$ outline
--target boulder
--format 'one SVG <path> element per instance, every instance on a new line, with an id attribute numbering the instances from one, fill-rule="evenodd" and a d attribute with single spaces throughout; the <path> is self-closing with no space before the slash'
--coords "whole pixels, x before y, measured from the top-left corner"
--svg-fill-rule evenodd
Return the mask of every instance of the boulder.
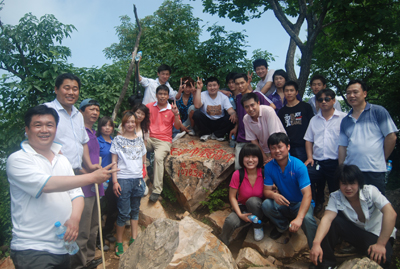
<path id="1" fill-rule="evenodd" d="M 12 260 L 10 256 L 9 256 L 2 261 L 0 261 L 0 269 L 15 269 L 15 267 Z"/>
<path id="2" fill-rule="evenodd" d="M 232 211 L 231 209 L 224 209 L 226 210 L 222 210 L 216 211 L 205 217 L 215 226 L 216 230 L 216 234 L 221 234 L 223 225 L 226 218 Z M 250 223 L 249 223 L 235 230 L 229 240 L 230 242 L 236 239 L 242 230 L 246 227 L 250 225 Z"/>
<path id="3" fill-rule="evenodd" d="M 226 268 L 237 268 L 236 264 L 229 249 L 215 236 L 211 233 L 212 229 L 208 226 L 196 220 L 189 216 L 188 216 L 179 222 L 179 245 L 174 254 L 172 260 L 166 268 L 168 269 L 205 268 L 213 269 Z"/>
<path id="4" fill-rule="evenodd" d="M 268 224 L 264 226 L 264 238 L 258 242 L 254 240 L 254 233 L 253 229 L 250 229 L 244 242 L 243 243 L 242 247 L 249 247 L 255 249 L 262 254 L 266 256 L 270 255 L 276 258 L 288 258 L 293 257 L 307 248 L 308 248 L 307 239 L 304 233 L 301 228 L 295 233 L 291 233 L 287 231 L 283 233 L 281 237 L 276 240 L 271 239 L 269 235 L 273 227 L 269 222 Z"/>
<path id="5" fill-rule="evenodd" d="M 311 264 L 311 262 L 305 262 L 297 261 L 299 262 L 290 263 L 292 264 L 285 265 L 285 268 L 296 269 L 308 269 Z"/>
<path id="6" fill-rule="evenodd" d="M 236 259 L 236 263 L 239 269 L 245 269 L 252 266 L 271 266 L 275 267 L 270 261 L 261 256 L 258 252 L 251 248 L 246 247 L 240 250 L 238 255 Z"/>
<path id="7" fill-rule="evenodd" d="M 137 269 L 160 268 L 158 269 L 166 268 L 174 256 L 174 253 L 178 247 L 179 243 L 179 223 L 168 219 L 158 219 L 148 226 L 145 231 L 138 235 L 137 239 L 135 241 L 121 257 L 119 264 L 119 268 L 124 269 Z"/>
<path id="8" fill-rule="evenodd" d="M 361 259 L 360 258 L 356 258 L 349 260 L 346 261 L 339 266 L 338 269 L 378 269 L 382 268 L 381 266 L 374 261 L 369 259 L 368 257 L 365 257 Z"/>
<path id="9" fill-rule="evenodd" d="M 220 142 L 213 140 L 209 140 L 206 142 L 201 142 L 198 137 L 188 136 L 188 135 L 173 142 L 170 153 L 165 162 L 165 168 L 172 182 L 173 188 L 177 195 L 178 202 L 190 213 L 199 207 L 201 201 L 205 201 L 210 194 L 217 188 L 220 183 L 230 177 L 234 169 L 234 161 L 235 157 L 234 148 L 229 147 L 228 141 Z"/>
<path id="10" fill-rule="evenodd" d="M 154 202 L 156 203 L 150 202 L 149 201 L 150 194 L 146 196 L 142 197 L 139 212 L 139 225 L 142 225 L 146 227 L 158 219 L 167 218 L 167 215 L 163 207 L 160 202 L 161 201 Z"/>
<path id="11" fill-rule="evenodd" d="M 397 213 L 396 224 L 397 225 L 395 225 L 397 229 L 400 229 L 400 198 L 399 200 L 400 194 L 400 187 L 399 189 L 393 190 L 387 190 L 385 195 L 392 205 L 392 206 Z"/>

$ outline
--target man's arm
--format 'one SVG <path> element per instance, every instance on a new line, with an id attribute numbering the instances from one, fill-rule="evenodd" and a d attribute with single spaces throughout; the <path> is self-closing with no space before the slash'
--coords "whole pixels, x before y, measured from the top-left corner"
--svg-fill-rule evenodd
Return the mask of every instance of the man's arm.
<path id="1" fill-rule="evenodd" d="M 170 106 L 172 107 L 171 110 L 173 112 L 174 116 L 174 127 L 179 130 L 182 126 L 179 114 L 179 111 L 176 105 L 176 101 L 174 101 L 174 103 Z"/>
<path id="2" fill-rule="evenodd" d="M 322 263 L 323 253 L 323 251 L 321 247 L 321 243 L 323 239 L 324 239 L 330 228 L 332 221 L 336 218 L 337 214 L 337 213 L 334 212 L 329 210 L 326 210 L 322 219 L 321 220 L 320 224 L 318 226 L 311 250 L 310 251 L 310 260 L 316 265 L 318 265 L 318 260 L 321 264 Z"/>
<path id="3" fill-rule="evenodd" d="M 345 160 L 347 153 L 347 147 L 343 146 L 339 146 L 338 153 L 338 161 L 339 165 L 343 164 Z"/>
<path id="4" fill-rule="evenodd" d="M 307 186 L 301 190 L 303 197 L 300 206 L 297 216 L 290 224 L 289 232 L 297 232 L 297 230 L 301 227 L 303 220 L 309 209 L 311 203 L 312 197 L 311 186 Z"/>
<path id="5" fill-rule="evenodd" d="M 289 206 L 290 202 L 282 195 L 277 191 L 275 186 L 268 186 L 264 185 L 263 191 L 264 197 L 268 199 L 272 199 L 279 205 Z"/>
<path id="6" fill-rule="evenodd" d="M 79 224 L 83 210 L 84 206 L 84 198 L 82 197 L 78 197 L 73 200 L 72 201 L 72 212 L 70 217 L 64 224 L 64 225 L 67 229 L 64 236 L 64 240 L 69 241 L 74 241 L 77 239 L 79 231 Z"/>
<path id="7" fill-rule="evenodd" d="M 92 172 L 96 170 L 101 168 L 101 166 L 102 165 L 98 164 L 93 165 L 91 161 L 89 153 L 89 149 L 87 143 L 86 143 L 82 145 L 83 147 L 83 162 L 87 171 L 90 172 Z"/>
<path id="8" fill-rule="evenodd" d="M 266 94 L 270 89 L 272 85 L 272 81 L 269 81 L 262 87 L 261 92 L 264 94 Z"/>
<path id="9" fill-rule="evenodd" d="M 305 163 L 303 163 L 307 166 L 309 164 L 311 164 L 312 167 L 314 165 L 313 154 L 313 143 L 309 141 L 306 140 L 305 143 L 305 147 L 307 155 L 307 159 Z"/>
<path id="10" fill-rule="evenodd" d="M 391 133 L 387 135 L 384 140 L 384 153 L 386 162 L 392 152 L 394 148 L 396 143 L 397 137 L 396 133 Z"/>
<path id="11" fill-rule="evenodd" d="M 229 139 L 233 138 L 232 137 L 233 134 L 237 139 L 238 125 L 238 121 L 237 121 L 234 128 L 230 131 L 229 135 Z"/>
<path id="12" fill-rule="evenodd" d="M 395 224 L 397 215 L 390 203 L 388 203 L 380 210 L 383 214 L 382 221 L 381 232 L 376 244 L 372 245 L 368 248 L 368 253 L 371 259 L 380 264 L 382 259 L 383 263 L 387 262 L 386 261 L 386 245 L 393 231 Z"/>
<path id="13" fill-rule="evenodd" d="M 229 118 L 231 122 L 235 124 L 237 121 L 237 119 L 238 121 L 236 112 L 231 106 L 227 111 L 230 116 L 230 118 Z"/>
<path id="14" fill-rule="evenodd" d="M 201 99 L 201 88 L 199 87 L 198 86 L 194 95 L 193 93 L 193 102 L 196 109 L 200 109 L 202 106 L 203 105 Z"/>

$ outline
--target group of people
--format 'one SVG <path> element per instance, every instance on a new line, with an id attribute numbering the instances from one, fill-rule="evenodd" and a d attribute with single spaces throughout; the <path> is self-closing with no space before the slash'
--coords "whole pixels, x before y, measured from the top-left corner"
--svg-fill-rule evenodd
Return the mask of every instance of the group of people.
<path id="1" fill-rule="evenodd" d="M 221 89 L 218 78 L 210 77 L 205 81 L 206 91 L 202 91 L 203 81 L 198 78 L 195 82 L 190 76 L 181 78 L 179 90 L 175 92 L 168 82 L 172 68 L 163 64 L 157 69 L 158 79 L 139 77 L 139 82 L 145 89 L 143 101 L 123 114 L 117 137 L 113 137 L 115 127 L 111 117 L 104 116 L 98 122 L 101 106 L 95 99 L 84 99 L 76 109 L 81 84 L 79 78 L 72 74 L 62 74 L 56 80 L 54 101 L 29 109 L 25 117 L 25 129 L 27 140 L 21 143 L 21 150 L 11 155 L 7 161 L 7 173 L 10 184 L 13 236 L 11 244 L 11 256 L 17 268 L 87 268 L 97 264 L 94 258 L 98 225 L 98 206 L 95 193 L 98 184 L 99 195 L 107 198 L 108 212 L 103 234 L 109 241 L 116 241 L 116 256 L 124 253 L 122 239 L 126 221 L 131 222 L 130 246 L 137 237 L 140 200 L 149 191 L 143 178 L 147 173 L 149 151 L 154 153 L 153 186 L 149 200 L 156 203 L 163 189 L 164 160 L 169 153 L 173 142 L 186 134 L 199 136 L 203 143 L 209 139 L 224 141 L 227 137 L 236 139 L 235 158 L 235 171 L 230 184 L 229 197 L 233 210 L 225 221 L 220 239 L 226 244 L 235 229 L 251 221 L 248 215 L 254 215 L 263 221 L 269 220 L 275 227 L 269 236 L 276 240 L 286 231 L 295 232 L 301 227 L 306 235 L 314 264 L 326 268 L 336 265 L 333 249 L 339 236 L 358 235 L 350 243 L 369 252 L 372 259 L 388 265 L 392 250 L 396 214 L 384 194 L 385 163 L 395 145 L 397 129 L 385 108 L 365 102 L 368 90 L 361 80 L 350 81 L 346 91 L 347 99 L 352 108 L 348 115 L 343 113 L 333 91 L 326 88 L 325 78 L 317 75 L 311 78 L 310 87 L 315 95 L 306 104 L 300 97 L 297 83 L 289 80 L 285 70 L 269 70 L 265 59 L 253 61 L 254 72 L 261 78 L 254 91 L 251 86 L 252 74 L 229 73 L 226 79 L 228 89 Z M 56 238 L 54 224 L 58 220 L 67 228 L 64 239 L 68 241 L 76 240 L 80 251 L 70 259 L 60 240 Z M 323 210 L 325 182 L 332 193 L 319 227 L 312 215 Z M 257 241 L 262 238 L 262 224 L 254 223 Z M 103 183 L 111 176 L 108 188 L 104 192 Z M 111 235 L 116 221 L 116 239 Z M 97 132 L 92 128 L 98 120 Z"/>

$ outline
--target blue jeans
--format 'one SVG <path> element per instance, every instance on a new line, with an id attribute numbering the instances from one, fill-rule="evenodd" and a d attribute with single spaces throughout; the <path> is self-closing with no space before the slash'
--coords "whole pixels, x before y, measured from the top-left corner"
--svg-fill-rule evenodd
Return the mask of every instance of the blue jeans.
<path id="1" fill-rule="evenodd" d="M 141 198 L 143 197 L 145 189 L 145 184 L 143 178 L 134 178 L 132 179 L 118 179 L 118 182 L 121 188 L 121 194 L 118 198 L 117 205 L 119 212 L 117 219 L 117 225 L 121 227 L 126 225 L 125 224 L 128 219 L 138 220 L 140 204 Z"/>
<path id="2" fill-rule="evenodd" d="M 300 208 L 301 202 L 293 203 L 292 201 L 289 206 L 278 205 L 274 200 L 270 199 L 265 199 L 261 207 L 263 212 L 277 228 L 279 232 L 285 232 L 289 227 L 290 221 L 296 218 Z M 301 227 L 305 234 L 306 235 L 309 247 L 311 249 L 316 232 L 317 226 L 316 222 L 313 216 L 313 212 L 314 208 L 311 203 L 310 206 L 303 220 Z"/>

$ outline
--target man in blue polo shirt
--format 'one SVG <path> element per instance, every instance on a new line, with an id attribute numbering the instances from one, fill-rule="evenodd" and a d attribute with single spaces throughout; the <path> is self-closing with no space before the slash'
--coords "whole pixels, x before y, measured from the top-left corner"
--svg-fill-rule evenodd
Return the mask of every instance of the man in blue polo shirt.
<path id="1" fill-rule="evenodd" d="M 268 140 L 268 145 L 270 149 L 273 160 L 265 165 L 264 194 L 265 199 L 262 205 L 263 212 L 275 226 L 270 235 L 273 240 L 277 239 L 287 230 L 294 233 L 301 227 L 306 235 L 309 247 L 311 248 L 316 233 L 317 225 L 313 215 L 312 195 L 311 191 L 310 180 L 308 175 L 307 168 L 302 161 L 289 155 L 290 146 L 288 136 L 284 133 L 273 133 Z M 279 193 L 273 191 L 274 184 L 278 187 Z"/>
<path id="2" fill-rule="evenodd" d="M 354 165 L 358 166 L 364 175 L 365 183 L 375 185 L 385 196 L 385 183 L 386 161 L 393 150 L 397 139 L 396 133 L 398 130 L 392 119 L 386 109 L 380 106 L 366 102 L 367 90 L 365 83 L 360 80 L 351 80 L 347 86 L 346 94 L 348 102 L 352 107 L 351 110 L 341 123 L 339 141 L 339 155 L 338 160 L 340 164 Z"/>

